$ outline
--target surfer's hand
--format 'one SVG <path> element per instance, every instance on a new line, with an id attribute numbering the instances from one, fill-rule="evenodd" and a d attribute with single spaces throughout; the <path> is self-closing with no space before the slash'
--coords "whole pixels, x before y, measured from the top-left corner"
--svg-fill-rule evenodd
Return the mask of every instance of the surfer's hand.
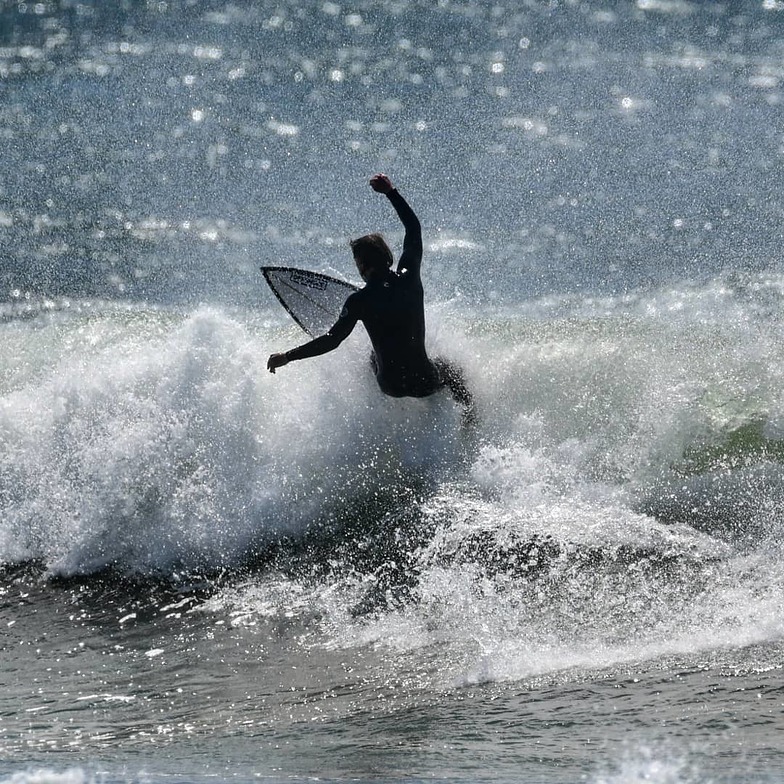
<path id="1" fill-rule="evenodd" d="M 285 353 L 274 353 L 268 358 L 267 369 L 274 374 L 277 368 L 286 365 L 289 361 Z"/>
<path id="2" fill-rule="evenodd" d="M 394 189 L 394 187 L 390 179 L 384 174 L 377 174 L 370 178 L 370 184 L 374 191 L 384 194 L 388 193 Z"/>

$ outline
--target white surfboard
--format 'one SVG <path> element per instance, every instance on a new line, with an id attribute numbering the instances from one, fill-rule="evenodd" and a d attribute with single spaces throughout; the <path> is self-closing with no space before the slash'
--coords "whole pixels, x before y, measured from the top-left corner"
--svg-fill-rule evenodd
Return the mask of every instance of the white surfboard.
<path id="1" fill-rule="evenodd" d="M 328 331 L 337 320 L 347 297 L 353 292 L 358 290 L 357 286 L 325 274 L 296 268 L 265 266 L 261 270 L 272 291 L 297 324 L 311 337 L 315 337 Z"/>

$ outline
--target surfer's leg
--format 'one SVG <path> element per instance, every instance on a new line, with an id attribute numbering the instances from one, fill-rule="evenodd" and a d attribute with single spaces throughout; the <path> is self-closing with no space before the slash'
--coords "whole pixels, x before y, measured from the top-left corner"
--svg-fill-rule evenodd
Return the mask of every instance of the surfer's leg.
<path id="1" fill-rule="evenodd" d="M 473 425 L 476 421 L 476 415 L 473 396 L 466 383 L 464 373 L 460 367 L 440 358 L 434 361 L 441 382 L 449 391 L 455 401 L 463 407 L 462 419 L 464 424 Z"/>

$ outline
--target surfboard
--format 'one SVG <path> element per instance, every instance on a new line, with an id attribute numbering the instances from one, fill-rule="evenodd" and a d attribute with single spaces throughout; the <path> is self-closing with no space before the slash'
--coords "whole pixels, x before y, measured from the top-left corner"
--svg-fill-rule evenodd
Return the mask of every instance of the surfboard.
<path id="1" fill-rule="evenodd" d="M 336 322 L 347 297 L 358 289 L 356 285 L 325 274 L 297 268 L 269 266 L 263 266 L 261 270 L 269 286 L 284 308 L 299 326 L 311 337 L 315 337 L 328 331 Z"/>

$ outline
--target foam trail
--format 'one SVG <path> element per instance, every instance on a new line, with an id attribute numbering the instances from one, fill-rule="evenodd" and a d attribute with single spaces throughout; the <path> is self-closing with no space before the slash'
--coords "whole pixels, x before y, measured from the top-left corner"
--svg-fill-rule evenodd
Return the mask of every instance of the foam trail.
<path id="1" fill-rule="evenodd" d="M 371 646 L 406 653 L 444 645 L 451 653 L 434 678 L 445 685 L 522 679 L 576 668 L 617 667 L 642 659 L 694 654 L 735 644 L 756 645 L 779 640 L 783 630 L 775 610 L 784 595 L 777 564 L 781 535 L 781 473 L 776 471 L 775 423 L 781 418 L 781 341 L 766 309 L 758 323 L 757 303 L 712 286 L 579 305 L 580 316 L 547 322 L 519 318 L 476 320 L 461 328 L 447 307 L 433 318 L 435 342 L 466 364 L 483 408 L 482 442 L 468 473 L 455 482 L 445 482 L 422 503 L 430 539 L 416 551 L 412 570 L 418 579 L 402 602 L 391 593 L 384 612 L 354 617 L 346 609 L 357 606 L 372 579 L 349 576 L 310 598 L 324 613 L 329 647 Z M 673 494 L 688 467 L 703 480 L 710 518 L 698 531 L 684 502 L 683 515 L 658 519 L 649 499 Z M 765 526 L 737 514 L 743 494 L 754 493 Z M 720 516 L 732 517 L 748 533 L 745 542 L 725 535 Z M 750 435 L 743 429 L 763 417 L 765 425 Z M 721 468 L 705 476 L 698 474 L 702 464 Z M 748 483 L 757 474 L 765 481 Z"/>
<path id="2" fill-rule="evenodd" d="M 590 779 L 595 784 L 641 784 L 645 782 L 651 784 L 696 784 L 702 781 L 710 781 L 700 771 L 692 756 L 681 749 L 669 749 L 663 746 L 655 748 L 645 746 L 633 750 L 628 748 L 613 770 L 597 773 Z"/>
<path id="3" fill-rule="evenodd" d="M 91 784 L 101 778 L 82 768 L 73 767 L 62 771 L 46 768 L 38 768 L 15 772 L 2 780 L 3 784 Z"/>

